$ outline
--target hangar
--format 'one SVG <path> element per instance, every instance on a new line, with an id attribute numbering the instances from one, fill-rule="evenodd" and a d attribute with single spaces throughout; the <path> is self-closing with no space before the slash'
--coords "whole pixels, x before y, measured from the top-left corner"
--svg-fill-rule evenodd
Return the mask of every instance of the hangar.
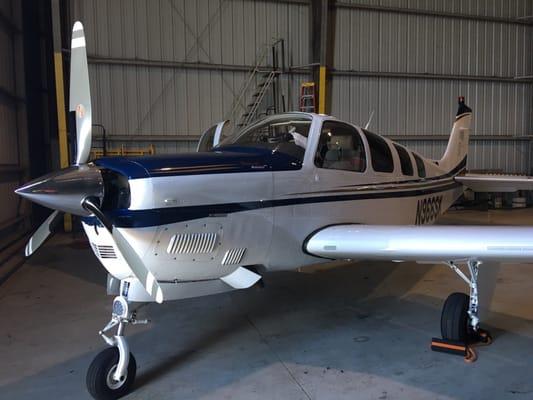
<path id="1" fill-rule="evenodd" d="M 0 0 L 0 314 L 0 398 L 193 399 L 412 399 L 529 398 L 533 392 L 530 375 L 533 329 L 529 293 L 533 285 L 532 204 L 533 0 L 496 1 L 174 0 Z"/>

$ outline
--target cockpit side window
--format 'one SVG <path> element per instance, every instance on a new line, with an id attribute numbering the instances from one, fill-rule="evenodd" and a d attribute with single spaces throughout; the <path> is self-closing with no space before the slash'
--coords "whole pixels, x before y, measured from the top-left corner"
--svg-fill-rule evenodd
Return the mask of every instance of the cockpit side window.
<path id="1" fill-rule="evenodd" d="M 340 122 L 332 121 L 325 121 L 323 124 L 315 158 L 315 165 L 320 168 L 344 170 L 358 172 L 364 172 L 366 169 L 366 156 L 363 143 L 359 133 L 354 127 Z"/>
<path id="2" fill-rule="evenodd" d="M 420 156 L 416 155 L 418 154 L 413 153 L 413 154 L 417 167 L 418 176 L 422 178 L 425 178 L 426 176 L 426 171 L 424 163 Z"/>
<path id="3" fill-rule="evenodd" d="M 394 164 L 390 147 L 384 139 L 378 135 L 363 129 L 363 131 L 367 139 L 369 145 L 372 164 L 373 169 L 377 172 L 381 172 L 392 173 L 394 170 Z"/>
<path id="4" fill-rule="evenodd" d="M 395 143 L 394 142 L 394 146 L 398 153 L 400 161 L 401 166 L 402 174 L 408 176 L 413 176 L 414 172 L 413 170 L 413 166 L 407 150 L 403 147 Z"/>

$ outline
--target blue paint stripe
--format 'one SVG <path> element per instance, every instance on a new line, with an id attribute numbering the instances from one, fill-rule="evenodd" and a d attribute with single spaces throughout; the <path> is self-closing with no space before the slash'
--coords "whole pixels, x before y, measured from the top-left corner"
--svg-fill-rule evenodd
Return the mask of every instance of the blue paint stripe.
<path id="1" fill-rule="evenodd" d="M 208 217 L 217 214 L 227 214 L 265 208 L 278 207 L 294 205 L 326 203 L 358 200 L 379 199 L 412 197 L 442 192 L 462 186 L 460 183 L 454 182 L 426 189 L 416 189 L 397 191 L 379 191 L 341 195 L 318 196 L 308 197 L 296 197 L 285 199 L 243 202 L 180 207 L 139 210 L 133 210 L 123 209 L 105 213 L 115 226 L 127 228 L 158 226 Z M 86 223 L 93 225 L 97 223 L 95 217 L 81 218 Z"/>

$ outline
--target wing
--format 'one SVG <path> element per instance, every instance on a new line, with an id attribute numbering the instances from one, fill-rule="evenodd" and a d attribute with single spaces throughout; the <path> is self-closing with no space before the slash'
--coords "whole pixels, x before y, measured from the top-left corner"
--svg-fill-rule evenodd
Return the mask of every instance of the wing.
<path id="1" fill-rule="evenodd" d="M 507 262 L 512 261 L 533 262 L 533 227 L 492 226 L 390 226 L 349 224 L 351 225 L 338 225 L 326 227 L 312 234 L 304 244 L 304 249 L 311 255 L 332 259 L 367 259 L 428 262 L 446 262 L 468 260 L 492 262 Z"/>
<path id="2" fill-rule="evenodd" d="M 458 182 L 461 183 L 476 192 L 514 192 L 520 190 L 533 190 L 533 177 L 522 175 L 487 174 L 482 174 L 466 173 L 468 174 L 457 176 L 453 179 Z"/>

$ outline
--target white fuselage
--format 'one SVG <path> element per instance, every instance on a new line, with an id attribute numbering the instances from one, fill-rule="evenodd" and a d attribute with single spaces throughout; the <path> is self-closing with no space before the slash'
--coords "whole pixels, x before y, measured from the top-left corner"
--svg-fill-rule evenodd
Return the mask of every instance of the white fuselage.
<path id="1" fill-rule="evenodd" d="M 131 199 L 129 210 L 141 214 L 169 208 L 181 210 L 180 221 L 141 227 L 119 228 L 155 276 L 160 281 L 196 281 L 213 280 L 228 275 L 240 266 L 263 266 L 270 270 L 292 269 L 322 261 L 308 254 L 302 249 L 306 238 L 315 231 L 329 225 L 353 223 L 360 224 L 410 225 L 431 223 L 462 194 L 462 186 L 454 182 L 453 175 L 443 170 L 432 161 L 425 160 L 426 178 L 417 177 L 416 168 L 413 176 L 404 176 L 401 171 L 398 153 L 393 150 L 394 170 L 391 174 L 374 172 L 368 156 L 366 170 L 362 172 L 317 168 L 314 159 L 322 122 L 333 118 L 314 115 L 301 169 L 289 171 L 263 171 L 152 177 L 129 180 Z M 129 269 L 117 249 L 112 249 L 116 258 L 102 256 L 98 246 L 114 246 L 106 230 L 84 223 L 84 227 L 96 255 L 110 274 L 122 280 L 130 275 Z M 366 154 L 370 154 L 367 140 L 362 136 Z M 414 166 L 413 155 L 408 153 Z"/>

